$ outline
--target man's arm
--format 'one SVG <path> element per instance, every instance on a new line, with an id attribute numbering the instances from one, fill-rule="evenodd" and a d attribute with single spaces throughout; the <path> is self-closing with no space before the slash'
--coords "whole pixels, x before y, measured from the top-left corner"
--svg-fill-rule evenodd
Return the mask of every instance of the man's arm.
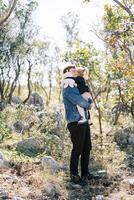
<path id="1" fill-rule="evenodd" d="M 89 109 L 91 108 L 91 104 L 87 101 L 81 96 L 77 87 L 75 87 L 71 88 L 73 87 L 68 87 L 64 89 L 64 94 L 63 94 L 65 98 L 66 98 L 74 105 L 78 105 L 84 108 Z"/>

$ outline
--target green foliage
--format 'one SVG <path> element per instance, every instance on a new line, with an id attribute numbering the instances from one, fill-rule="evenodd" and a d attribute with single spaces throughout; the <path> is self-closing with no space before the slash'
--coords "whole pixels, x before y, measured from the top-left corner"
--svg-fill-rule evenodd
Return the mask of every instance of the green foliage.
<path id="1" fill-rule="evenodd" d="M 21 121 L 26 120 L 24 119 L 30 116 L 33 116 L 31 115 L 35 112 L 35 108 L 31 106 L 32 107 L 28 106 L 30 107 L 27 106 L 15 108 L 9 105 L 9 106 L 6 107 L 1 113 L 2 118 L 5 123 L 9 125 L 13 124 L 14 122 L 18 120 L 23 120 Z"/>
<path id="2" fill-rule="evenodd" d="M 0 4 L 0 17 L 2 17 L 4 12 L 5 10 L 6 12 L 7 5 L 6 7 L 6 3 L 5 5 L 3 1 L 1 1 Z"/>
<path id="3" fill-rule="evenodd" d="M 108 15 L 104 16 L 104 22 L 106 31 L 110 31 L 117 30 L 121 27 L 122 24 L 121 24 L 123 17 L 120 13 L 122 13 L 122 11 L 119 7 L 118 9 L 118 13 L 117 10 L 117 8 L 110 5 L 105 5 L 105 11 L 107 14 Z"/>
<path id="4" fill-rule="evenodd" d="M 14 160 L 15 159 L 19 161 L 20 159 L 25 160 L 25 163 L 27 160 L 34 161 L 39 161 L 43 155 L 49 155 L 53 156 L 56 160 L 67 162 L 69 161 L 69 153 L 71 148 L 70 145 L 71 145 L 69 140 L 68 133 L 66 126 L 66 123 L 64 119 L 63 112 L 63 108 L 48 108 L 46 114 L 41 120 L 36 117 L 35 114 L 35 110 L 32 108 L 27 106 L 17 109 L 14 108 L 9 106 L 4 109 L 1 113 L 2 118 L 5 123 L 4 125 L 1 125 L 3 130 L 5 131 L 5 134 L 7 134 L 6 130 L 8 130 L 4 127 L 11 125 L 10 126 L 17 120 L 20 120 L 26 123 L 26 119 L 30 116 L 32 119 L 33 125 L 28 132 L 26 130 L 22 135 L 14 133 L 10 133 L 10 137 L 5 137 L 5 140 L 3 140 L 2 148 L 4 149 L 4 152 L 6 152 L 7 156 L 10 155 L 9 157 Z M 42 143 L 44 151 L 43 152 L 41 151 L 35 154 L 31 158 L 31 150 L 28 152 L 29 156 L 27 156 L 27 151 L 26 154 L 16 149 L 16 144 L 21 140 L 28 138 L 30 136 L 38 139 L 43 142 Z M 10 152 L 8 152 L 9 150 L 10 148 Z"/>
<path id="5" fill-rule="evenodd" d="M 9 129 L 1 117 L 1 114 L 0 117 L 0 143 L 1 143 L 7 138 L 10 136 L 10 132 Z"/>
<path id="6" fill-rule="evenodd" d="M 44 154 L 50 155 L 54 157 L 55 159 L 60 160 L 66 160 L 68 157 L 67 148 L 68 150 L 68 145 L 70 146 L 69 142 L 68 144 L 68 138 L 67 140 L 68 135 L 66 127 L 66 123 L 64 119 L 63 113 L 60 110 L 56 109 L 53 108 L 52 111 L 49 107 L 49 110 L 47 110 L 49 114 L 48 114 L 42 119 L 41 123 L 37 123 L 31 130 L 31 133 L 35 136 L 39 135 L 38 136 L 39 139 L 40 137 L 43 142 L 44 140 L 45 149 Z"/>
<path id="7" fill-rule="evenodd" d="M 73 41 L 74 41 L 78 38 L 79 30 L 78 26 L 79 24 L 79 20 L 78 15 L 70 12 L 68 13 L 66 14 L 68 15 L 63 16 L 61 19 L 62 24 L 65 29 L 66 33 L 66 41 L 70 49 L 71 47 L 72 49 Z"/>
<path id="8" fill-rule="evenodd" d="M 103 103 L 109 106 L 110 109 L 110 105 L 114 108 L 118 108 L 114 114 L 116 119 L 114 123 L 116 124 L 119 119 L 119 116 L 123 114 L 124 115 L 129 115 L 127 114 L 130 113 L 130 109 L 133 109 L 130 104 L 133 102 L 134 92 L 134 87 L 133 83 L 134 75 L 134 62 L 132 54 L 133 54 L 133 44 L 132 46 L 134 36 L 133 32 L 133 28 L 131 25 L 131 18 L 128 14 L 122 7 L 117 4 L 116 6 L 110 5 L 106 5 L 105 8 L 105 16 L 103 17 L 104 21 L 104 27 L 103 34 L 108 50 L 109 48 L 109 53 L 107 56 L 107 61 L 105 65 L 106 73 L 108 74 L 109 80 L 109 90 L 107 90 L 106 102 L 104 103 L 104 97 L 103 99 Z M 127 111 L 123 113 L 123 107 L 119 109 L 119 105 L 124 105 L 124 107 L 129 108 L 129 111 Z M 127 4 L 129 2 L 126 2 L 126 6 Z M 104 111 L 105 113 L 105 108 Z"/>
<path id="9" fill-rule="evenodd" d="M 37 2 L 35 1 L 29 1 L 29 2 L 24 4 L 24 3 L 18 1 L 18 3 L 15 8 L 14 11 L 14 16 L 13 20 L 0 29 L 0 41 L 1 45 L 0 50 L 0 85 L 1 83 L 0 98 L 3 99 L 9 99 L 13 93 L 15 89 L 21 73 L 24 73 L 25 63 L 27 62 L 27 58 L 30 53 L 29 53 L 31 48 L 32 49 L 31 45 L 33 37 L 37 34 L 37 31 L 36 31 L 32 21 L 32 15 L 33 11 L 37 8 Z"/>
<path id="10" fill-rule="evenodd" d="M 73 51 L 71 52 L 66 52 L 65 55 L 64 59 L 67 63 L 69 61 L 76 64 L 79 67 L 86 67 L 91 70 L 97 65 L 98 65 L 99 61 L 98 63 L 97 57 L 98 53 L 93 46 L 87 43 L 82 42 L 77 40 L 77 41 L 74 42 L 73 47 Z"/>

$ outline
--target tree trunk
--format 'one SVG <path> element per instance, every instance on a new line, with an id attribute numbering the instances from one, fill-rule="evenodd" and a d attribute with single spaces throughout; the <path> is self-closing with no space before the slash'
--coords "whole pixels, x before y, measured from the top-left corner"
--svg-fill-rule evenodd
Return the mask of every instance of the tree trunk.
<path id="1" fill-rule="evenodd" d="M 27 102 L 30 97 L 31 93 L 31 82 L 30 84 L 31 80 L 31 73 L 32 65 L 30 60 L 27 60 L 29 65 L 28 72 L 28 80 L 27 84 L 28 90 L 28 94 L 27 98 L 22 102 L 25 104 Z"/>
<path id="2" fill-rule="evenodd" d="M 17 57 L 17 69 L 15 71 L 16 75 L 11 85 L 9 94 L 8 95 L 8 101 L 10 102 L 12 98 L 13 93 L 16 87 L 17 81 L 18 79 L 20 74 L 20 70 L 21 66 L 19 62 L 19 57 Z"/>

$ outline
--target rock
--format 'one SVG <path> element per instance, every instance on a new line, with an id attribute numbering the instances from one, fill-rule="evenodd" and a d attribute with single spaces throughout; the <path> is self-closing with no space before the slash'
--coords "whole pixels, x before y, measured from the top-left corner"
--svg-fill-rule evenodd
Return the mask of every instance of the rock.
<path id="1" fill-rule="evenodd" d="M 62 115 L 60 111 L 55 111 L 53 114 L 54 119 L 57 124 L 57 126 L 60 126 L 61 118 L 62 120 Z"/>
<path id="2" fill-rule="evenodd" d="M 104 200 L 104 196 L 102 195 L 97 195 L 96 198 L 96 200 Z"/>
<path id="3" fill-rule="evenodd" d="M 44 185 L 44 191 L 47 195 L 48 197 L 53 198 L 59 196 L 60 193 L 59 192 L 56 187 L 54 183 L 48 182 Z"/>
<path id="4" fill-rule="evenodd" d="M 32 137 L 28 138 L 17 143 L 17 145 L 16 150 L 28 156 L 33 157 L 37 155 L 39 153 L 43 152 L 44 150 L 44 143 L 40 140 L 36 138 L 35 138 Z"/>
<path id="5" fill-rule="evenodd" d="M 38 111 L 37 113 L 36 111 L 36 116 L 40 119 L 41 119 L 45 116 L 45 112 L 43 111 Z"/>
<path id="6" fill-rule="evenodd" d="M 0 153 L 0 168 L 4 168 L 2 167 L 6 168 L 9 167 L 9 163 L 1 152 Z"/>
<path id="7" fill-rule="evenodd" d="M 5 101 L 0 101 L 0 111 L 4 110 L 6 108 L 7 104 L 7 102 Z"/>
<path id="8" fill-rule="evenodd" d="M 0 200 L 8 199 L 9 198 L 9 194 L 3 190 L 1 188 L 0 191 Z"/>
<path id="9" fill-rule="evenodd" d="M 134 193 L 134 179 L 130 179 L 129 182 L 129 186 L 131 195 L 133 195 Z"/>
<path id="10" fill-rule="evenodd" d="M 20 121 L 19 120 L 17 121 L 13 124 L 13 131 L 19 133 L 23 133 L 24 129 L 24 124 Z"/>
<path id="11" fill-rule="evenodd" d="M 78 184 L 71 184 L 72 188 L 75 189 L 82 189 L 82 186 Z"/>
<path id="12" fill-rule="evenodd" d="M 18 120 L 12 125 L 11 130 L 14 132 L 19 133 L 23 133 L 24 131 L 29 130 L 34 124 L 36 120 L 37 122 L 38 118 L 37 117 L 29 116 L 27 116 L 24 120 L 23 118 L 23 122 Z"/>
<path id="13" fill-rule="evenodd" d="M 5 160 L 5 159 L 4 155 L 0 152 L 0 158 L 1 160 Z"/>
<path id="14" fill-rule="evenodd" d="M 17 104 L 15 105 L 20 104 L 18 105 L 22 104 L 22 100 L 18 97 L 17 96 L 13 96 L 11 100 L 11 104 Z"/>
<path id="15" fill-rule="evenodd" d="M 130 155 L 126 156 L 126 158 L 124 159 L 124 163 L 125 163 L 127 167 L 134 168 L 134 156 Z"/>
<path id="16" fill-rule="evenodd" d="M 0 159 L 0 168 L 8 168 L 9 166 L 9 162 L 6 160 L 4 160 L 4 161 Z"/>
<path id="17" fill-rule="evenodd" d="M 118 144 L 122 147 L 126 147 L 128 144 L 128 136 L 129 138 L 128 133 L 123 133 L 125 134 L 120 134 L 117 138 L 116 140 L 117 144 Z"/>
<path id="18" fill-rule="evenodd" d="M 134 187 L 134 179 L 129 179 L 128 181 L 130 185 Z"/>
<path id="19" fill-rule="evenodd" d="M 29 105 L 35 105 L 33 106 L 37 107 L 38 111 L 40 111 L 44 110 L 44 105 L 42 97 L 37 93 L 35 92 L 33 93 L 32 93 L 27 103 Z"/>
<path id="20" fill-rule="evenodd" d="M 57 172 L 61 170 L 62 166 L 61 168 L 61 165 L 50 156 L 44 156 L 42 159 L 41 163 L 44 169 L 47 169 L 51 172 L 49 173 L 53 173 L 52 174 Z"/>
<path id="21" fill-rule="evenodd" d="M 62 141 L 59 136 L 55 135 L 53 135 L 53 141 L 57 143 L 57 144 L 61 146 L 62 145 Z"/>
<path id="22" fill-rule="evenodd" d="M 128 139 L 128 144 L 130 145 L 134 145 L 134 135 L 130 135 Z"/>
<path id="23" fill-rule="evenodd" d="M 128 127 L 124 129 L 122 129 L 116 132 L 115 136 L 115 140 L 117 143 L 121 148 L 125 148 L 129 145 L 133 145 L 134 143 L 134 127 Z"/>
<path id="24" fill-rule="evenodd" d="M 101 178 L 101 177 L 105 178 L 103 177 L 107 177 L 107 172 L 104 170 L 100 170 L 96 172 L 96 175 Z"/>
<path id="25" fill-rule="evenodd" d="M 134 191 L 134 179 L 129 179 L 128 181 L 130 189 Z"/>
<path id="26" fill-rule="evenodd" d="M 22 198 L 18 197 L 13 197 L 12 200 L 24 200 Z"/>

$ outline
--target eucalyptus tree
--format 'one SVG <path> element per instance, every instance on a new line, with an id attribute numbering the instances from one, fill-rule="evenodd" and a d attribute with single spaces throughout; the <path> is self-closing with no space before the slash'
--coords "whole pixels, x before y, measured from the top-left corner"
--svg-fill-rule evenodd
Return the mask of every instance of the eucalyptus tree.
<path id="1" fill-rule="evenodd" d="M 0 93 L 1 99 L 6 99 L 9 101 L 11 100 L 13 93 L 17 85 L 18 79 L 19 81 L 20 76 L 24 70 L 24 67 L 27 60 L 27 56 L 29 53 L 29 51 L 31 44 L 33 38 L 36 33 L 35 29 L 33 28 L 32 21 L 32 12 L 36 9 L 37 5 L 37 1 L 30 1 L 26 4 L 18 2 L 14 10 L 14 18 L 8 24 L 3 27 L 0 28 L 0 58 L 1 56 L 0 63 Z"/>
<path id="2" fill-rule="evenodd" d="M 134 22 L 134 12 L 133 8 L 134 0 L 113 0 L 114 4 L 115 3 L 128 14 L 132 22 L 133 20 Z M 82 0 L 85 2 L 90 2 L 90 0 Z"/>
<path id="3" fill-rule="evenodd" d="M 104 28 L 101 31 L 101 37 L 102 37 L 106 47 L 106 57 L 105 68 L 109 82 L 109 88 L 106 100 L 108 106 L 108 97 L 110 97 L 110 103 L 112 99 L 112 111 L 115 117 L 113 123 L 117 124 L 119 118 L 122 112 L 127 114 L 127 116 L 130 112 L 133 118 L 134 116 L 134 81 L 133 83 L 134 77 L 134 0 L 113 0 L 113 4 L 109 4 L 104 6 L 105 12 L 103 19 L 103 24 Z M 90 2 L 89 0 L 85 0 L 85 2 Z"/>
<path id="4" fill-rule="evenodd" d="M 112 89 L 115 93 L 116 94 L 114 98 L 115 104 L 113 108 L 113 110 L 115 114 L 114 124 L 116 124 L 118 120 L 120 115 L 122 112 L 131 113 L 134 118 L 134 109 L 133 105 L 134 97 L 134 82 L 133 84 L 134 76 L 134 22 L 132 22 L 132 16 L 127 13 L 125 9 L 121 8 L 123 7 L 119 5 L 114 6 L 106 5 L 105 7 L 104 26 L 104 34 L 105 42 L 107 46 L 107 48 L 111 54 L 111 58 L 109 61 L 108 67 L 113 86 Z M 133 1 L 131 5 L 129 1 L 122 1 L 126 3 L 125 6 L 129 8 L 131 11 L 131 7 L 134 6 L 134 2 Z"/>
<path id="5" fill-rule="evenodd" d="M 78 15 L 70 12 L 65 15 L 61 17 L 61 22 L 66 32 L 66 40 L 69 50 L 70 54 L 72 50 L 73 43 L 77 38 L 78 40 L 79 32 L 79 19 Z"/>
<path id="6" fill-rule="evenodd" d="M 18 0 L 11 0 L 13 1 L 8 1 L 9 6 L 8 4 L 8 6 L 3 2 L 1 0 L 0 4 L 1 2 L 0 7 L 0 26 L 1 26 L 8 20 L 14 9 L 16 5 L 17 1 Z"/>

